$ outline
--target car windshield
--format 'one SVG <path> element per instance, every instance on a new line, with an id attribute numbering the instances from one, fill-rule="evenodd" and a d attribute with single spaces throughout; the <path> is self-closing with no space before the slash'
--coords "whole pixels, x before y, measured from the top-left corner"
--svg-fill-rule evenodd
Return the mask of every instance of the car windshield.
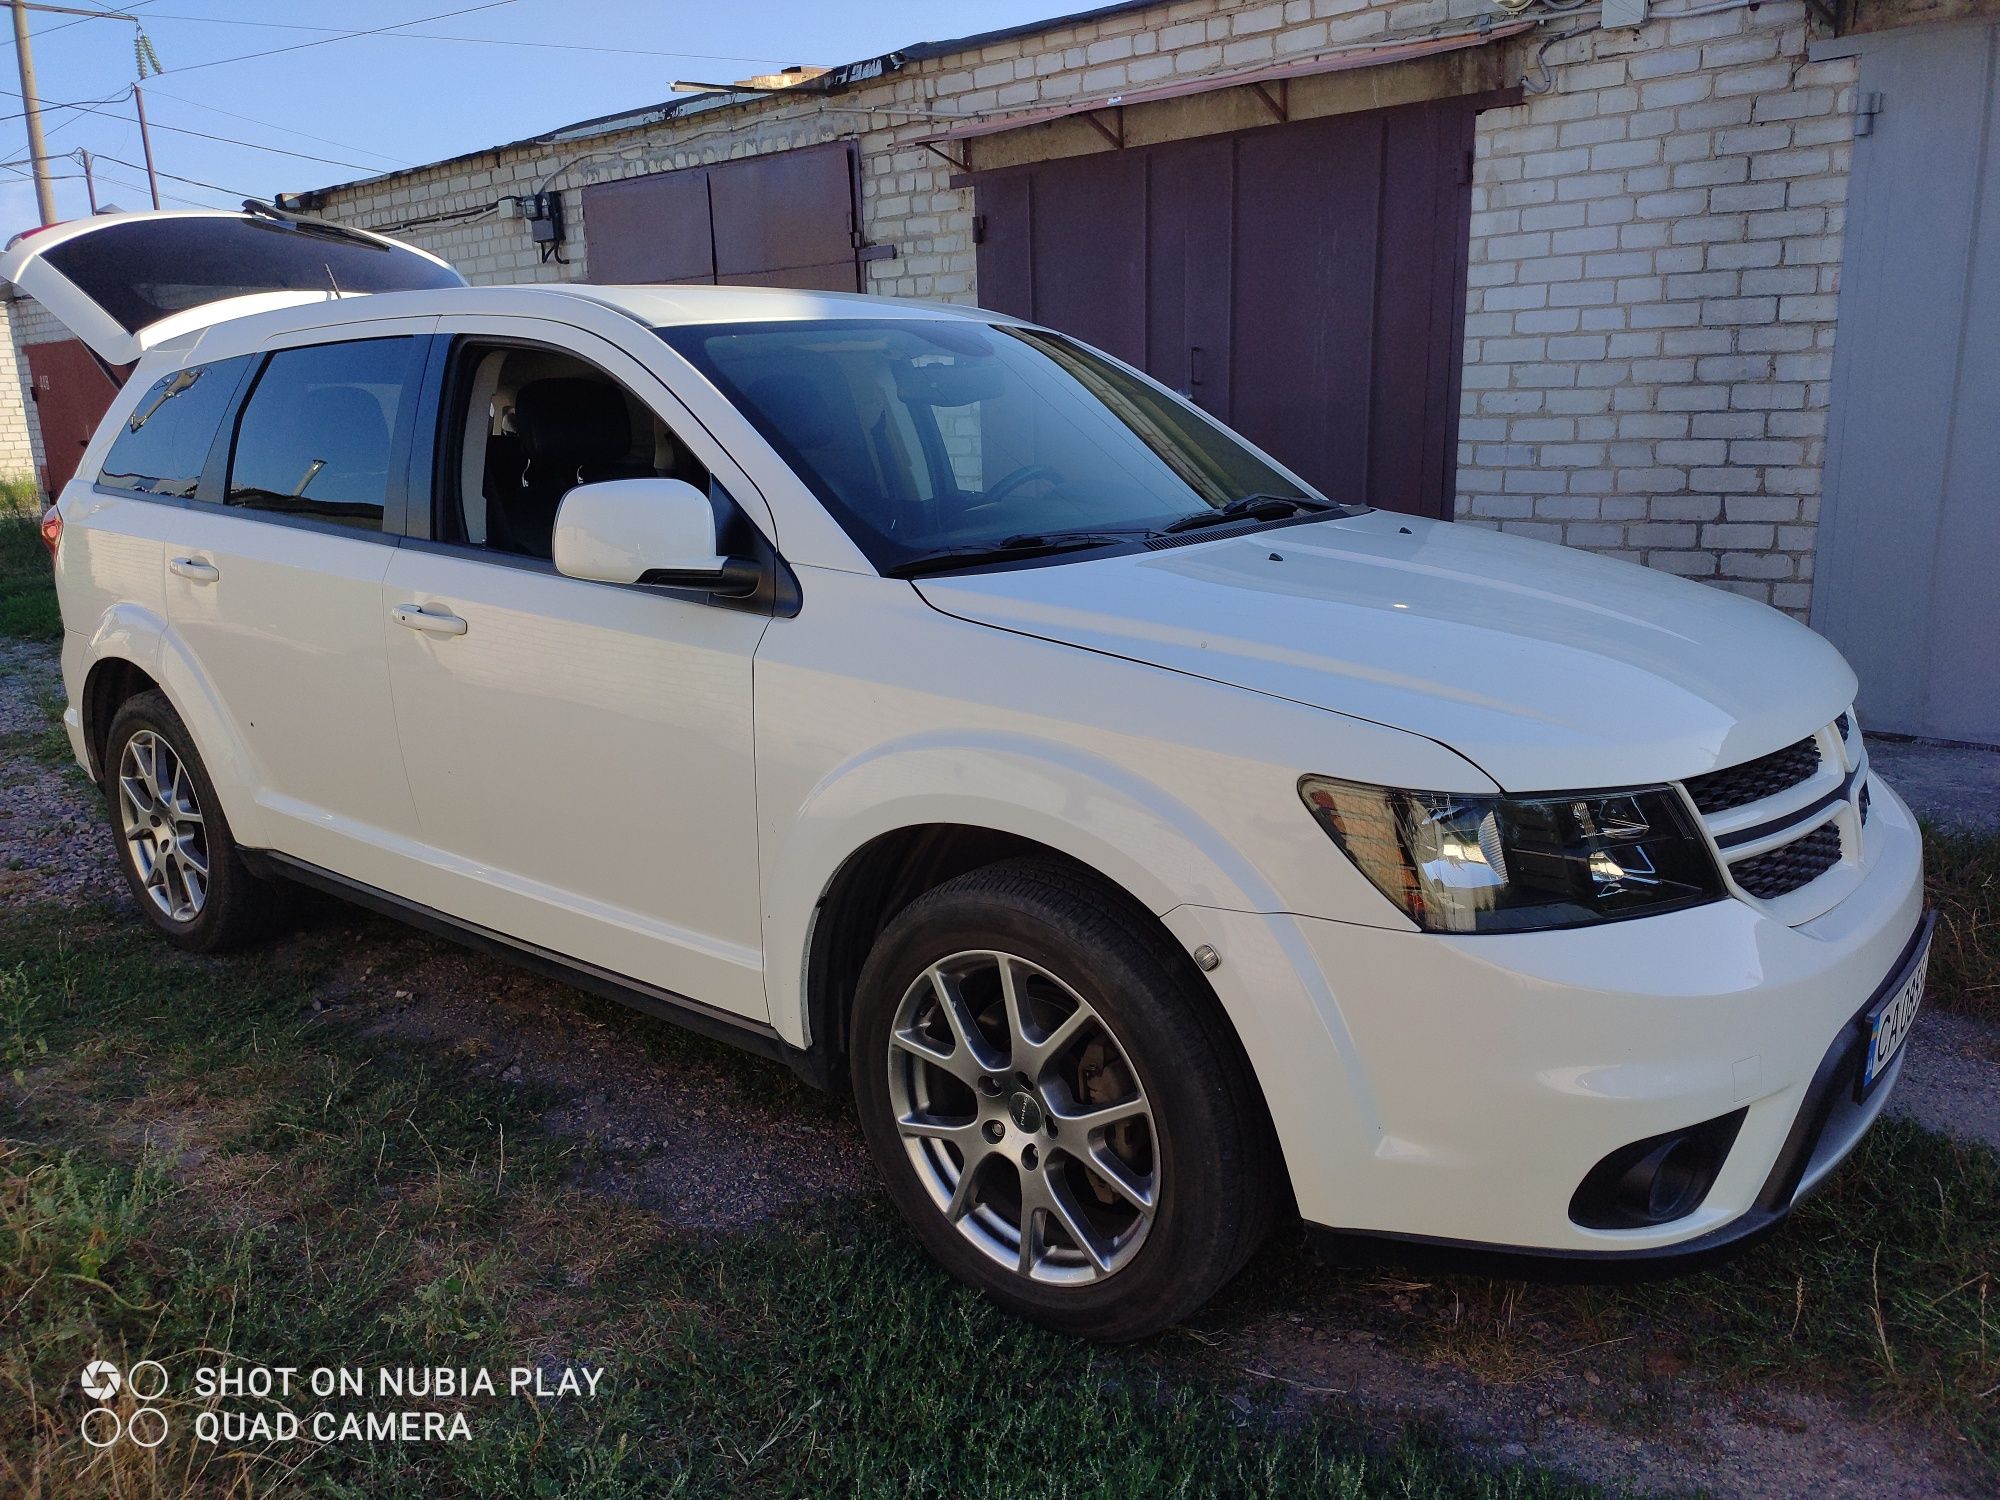
<path id="1" fill-rule="evenodd" d="M 879 570 L 921 571 L 926 563 L 992 560 L 982 554 L 1082 556 L 1187 523 L 1243 517 L 1250 522 L 1327 509 L 1330 503 L 1205 416 L 1107 359 L 1047 330 L 973 321 L 898 318 L 668 327 L 659 333 L 734 402 L 810 486 Z"/>

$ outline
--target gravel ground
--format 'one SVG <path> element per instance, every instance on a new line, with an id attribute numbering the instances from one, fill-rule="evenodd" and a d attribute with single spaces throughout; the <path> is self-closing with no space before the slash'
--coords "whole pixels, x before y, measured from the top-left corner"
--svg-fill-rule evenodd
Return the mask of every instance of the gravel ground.
<path id="1" fill-rule="evenodd" d="M 801 1085 L 784 1069 L 687 1037 L 664 1024 L 328 900 L 306 900 L 306 927 L 336 936 L 343 963 L 313 1003 L 330 1021 L 411 1045 L 457 1051 L 504 1081 L 547 1089 L 557 1101 L 543 1117 L 552 1132 L 592 1143 L 586 1185 L 652 1209 L 674 1225 L 724 1232 L 803 1204 L 873 1190 L 874 1174 L 846 1110 Z M 1443 1422 L 1469 1449 L 1495 1462 L 1548 1465 L 1631 1493 L 1812 1500 L 1971 1496 L 1939 1450 L 1893 1424 L 1871 1422 L 1841 1404 L 1779 1389 L 1728 1397 L 1674 1372 L 1642 1388 L 1619 1389 L 1590 1369 L 1587 1349 L 1553 1357 L 1546 1369 L 1504 1383 L 1419 1358 L 1311 1300 L 1281 1315 L 1219 1316 L 1222 1328 L 1193 1335 L 1251 1377 L 1283 1386 L 1295 1400 L 1345 1399 L 1388 1436 L 1415 1415 Z M 124 897 L 96 795 L 77 772 L 48 764 L 46 699 L 58 686 L 51 649 L 0 640 L 0 904 Z M 2000 1146 L 2000 1030 L 1934 1013 L 1919 1024 L 1894 1106 L 1930 1127 Z M 1424 1295 L 1421 1287 L 1383 1284 L 1384 1301 Z"/>
<path id="2" fill-rule="evenodd" d="M 1891 739 L 1868 735 L 1869 761 L 1918 814 L 1941 826 L 1973 831 L 2000 832 L 2000 750 L 1941 744 L 1917 740 Z"/>
<path id="3" fill-rule="evenodd" d="M 0 906 L 123 896 L 97 794 L 66 756 L 58 761 L 49 752 L 50 722 L 45 704 L 60 697 L 61 685 L 54 648 L 0 638 Z"/>

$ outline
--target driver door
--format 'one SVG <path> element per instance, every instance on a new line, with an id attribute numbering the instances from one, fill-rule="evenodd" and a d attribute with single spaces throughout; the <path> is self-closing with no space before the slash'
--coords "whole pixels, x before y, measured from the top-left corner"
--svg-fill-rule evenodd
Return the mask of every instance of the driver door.
<path id="1" fill-rule="evenodd" d="M 425 530 L 398 549 L 382 588 L 382 615 L 397 722 L 423 840 L 434 851 L 426 902 L 451 915 L 637 983 L 760 1021 L 768 1015 L 763 985 L 752 728 L 752 660 L 770 615 L 684 593 L 565 578 L 549 561 L 547 532 L 563 489 L 573 482 L 661 473 L 752 495 L 747 482 L 638 362 L 588 333 L 515 319 L 445 320 L 450 349 L 439 410 L 434 496 Z"/>

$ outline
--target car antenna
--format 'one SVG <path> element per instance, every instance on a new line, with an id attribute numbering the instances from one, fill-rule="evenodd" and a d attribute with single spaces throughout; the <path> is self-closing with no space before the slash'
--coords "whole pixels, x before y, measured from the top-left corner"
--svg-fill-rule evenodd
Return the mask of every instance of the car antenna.
<path id="1" fill-rule="evenodd" d="M 338 299 L 345 295 L 338 285 L 337 279 L 330 263 L 323 262 L 333 296 Z"/>

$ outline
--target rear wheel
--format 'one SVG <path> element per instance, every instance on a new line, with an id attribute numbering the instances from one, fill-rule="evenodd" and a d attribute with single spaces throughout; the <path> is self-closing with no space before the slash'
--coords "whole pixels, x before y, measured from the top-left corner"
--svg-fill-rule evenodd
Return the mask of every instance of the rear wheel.
<path id="1" fill-rule="evenodd" d="M 1142 1337 L 1192 1313 L 1240 1267 L 1268 1228 L 1276 1195 L 1269 1126 L 1212 999 L 1143 913 L 1114 892 L 1054 862 L 1016 861 L 969 873 L 927 894 L 891 921 L 871 952 L 858 992 L 850 1067 L 864 1131 L 898 1205 L 935 1258 L 1008 1308 L 1054 1328 L 1109 1340 Z"/>
<path id="2" fill-rule="evenodd" d="M 165 696 L 153 690 L 126 700 L 112 720 L 105 753 L 107 810 L 126 880 L 144 916 L 172 942 L 193 951 L 216 952 L 252 941 L 268 932 L 276 907 L 275 891 L 246 868 L 190 735 Z"/>

